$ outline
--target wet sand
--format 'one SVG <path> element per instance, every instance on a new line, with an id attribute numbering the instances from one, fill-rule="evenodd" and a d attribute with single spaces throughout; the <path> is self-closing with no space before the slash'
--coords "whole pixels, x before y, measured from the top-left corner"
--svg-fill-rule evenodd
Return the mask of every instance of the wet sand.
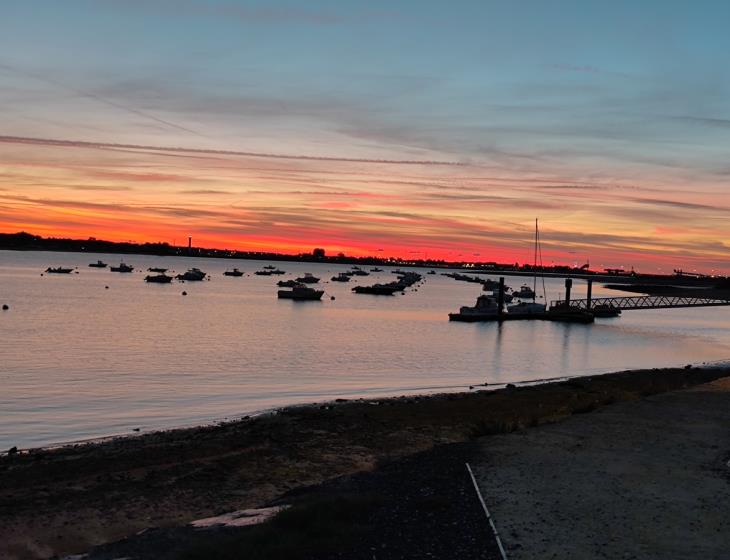
<path id="1" fill-rule="evenodd" d="M 605 407 L 589 415 L 577 415 L 555 425 L 537 427 L 518 434 L 499 435 L 481 440 L 472 464 L 481 490 L 495 520 L 511 560 L 590 558 L 665 560 L 717 560 L 730 558 L 730 377 L 705 385 Z"/>
<path id="2" fill-rule="evenodd" d="M 711 381 L 730 374 L 728 369 L 668 369 L 625 372 L 536 386 L 472 393 L 334 403 L 329 406 L 286 407 L 276 414 L 218 426 L 169 431 L 102 443 L 17 455 L 0 460 L 0 558 L 46 558 L 56 554 L 84 552 L 92 546 L 117 540 L 147 528 L 181 526 L 194 520 L 269 504 L 289 491 L 378 466 L 429 449 L 438 444 L 468 441 L 483 435 L 497 434 L 550 423 L 609 404 L 648 396 Z"/>

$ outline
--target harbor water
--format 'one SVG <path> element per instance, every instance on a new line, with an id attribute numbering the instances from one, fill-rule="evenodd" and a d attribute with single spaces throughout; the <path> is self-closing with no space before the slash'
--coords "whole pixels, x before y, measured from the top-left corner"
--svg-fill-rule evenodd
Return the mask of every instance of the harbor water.
<path id="1" fill-rule="evenodd" d="M 424 283 L 392 297 L 352 294 L 352 286 L 392 281 L 394 266 L 347 283 L 330 282 L 331 277 L 350 268 L 344 265 L 276 262 L 286 276 L 254 276 L 268 262 L 127 255 L 123 258 L 136 271 L 122 274 L 86 266 L 98 259 L 118 265 L 119 255 L 0 251 L 0 303 L 10 307 L 0 313 L 0 451 L 12 446 L 31 447 L 229 419 L 288 404 L 415 393 L 469 390 L 469 385 L 505 383 L 722 360 L 730 358 L 730 307 L 629 311 L 614 319 L 599 319 L 591 325 L 528 321 L 471 324 L 449 322 L 448 313 L 473 304 L 482 286 L 424 273 Z M 276 281 L 300 276 L 307 271 L 319 277 L 326 295 L 318 303 L 276 299 Z M 143 281 L 147 268 L 157 266 L 180 272 L 196 266 L 211 275 L 209 281 L 149 285 Z M 564 281 L 552 278 L 546 281 L 548 300 L 562 298 Z M 41 274 L 49 266 L 78 267 L 78 274 Z M 247 273 L 242 277 L 226 277 L 222 272 L 235 266 Z M 517 290 L 528 278 L 506 277 L 507 284 Z M 594 285 L 594 297 L 622 294 Z M 585 294 L 585 283 L 575 280 L 574 298 Z"/>

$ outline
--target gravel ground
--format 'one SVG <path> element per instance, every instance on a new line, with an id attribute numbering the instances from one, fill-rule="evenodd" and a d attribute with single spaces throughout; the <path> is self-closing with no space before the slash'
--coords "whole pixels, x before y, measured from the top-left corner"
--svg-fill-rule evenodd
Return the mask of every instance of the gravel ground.
<path id="1" fill-rule="evenodd" d="M 477 458 L 471 464 L 511 560 L 566 559 L 722 560 L 730 557 L 730 379 L 725 379 L 691 389 L 652 396 L 638 401 L 618 403 L 589 414 L 575 415 L 561 422 L 518 433 L 482 438 Z"/>

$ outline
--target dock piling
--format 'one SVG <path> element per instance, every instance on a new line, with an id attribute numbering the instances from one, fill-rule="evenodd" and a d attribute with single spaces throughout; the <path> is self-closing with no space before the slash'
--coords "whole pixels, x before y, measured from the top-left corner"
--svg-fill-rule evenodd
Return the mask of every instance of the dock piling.
<path id="1" fill-rule="evenodd" d="M 572 279 L 568 277 L 565 281 L 566 294 L 565 299 L 565 307 L 568 308 L 570 307 L 571 293 L 572 283 Z"/>
<path id="2" fill-rule="evenodd" d="M 500 317 L 503 314 L 504 308 L 505 278 L 500 276 L 499 280 L 498 301 L 498 313 Z"/>
<path id="3" fill-rule="evenodd" d="M 587 299 L 586 306 L 588 311 L 590 311 L 592 306 L 592 279 L 588 279 L 587 282 Z"/>

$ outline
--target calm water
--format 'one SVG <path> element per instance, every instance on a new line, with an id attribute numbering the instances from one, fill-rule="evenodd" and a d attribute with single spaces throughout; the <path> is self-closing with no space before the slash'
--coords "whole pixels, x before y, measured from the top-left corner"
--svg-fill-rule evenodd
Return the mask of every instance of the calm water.
<path id="1" fill-rule="evenodd" d="M 124 258 L 138 270 L 126 275 L 86 267 L 98 258 L 115 265 L 120 256 L 61 253 L 0 252 L 0 305 L 7 302 L 11 310 L 0 313 L 0 450 L 16 444 L 23 447 L 181 425 L 231 417 L 280 405 L 345 397 L 390 395 L 439 390 L 459 390 L 480 382 L 497 383 L 643 367 L 677 365 L 730 358 L 730 307 L 626 312 L 621 318 L 600 320 L 589 326 L 541 322 L 518 322 L 501 325 L 450 323 L 446 314 L 474 301 L 481 287 L 430 274 L 418 289 L 391 298 L 351 294 L 351 286 L 395 278 L 387 272 L 354 279 L 349 284 L 325 283 L 326 295 L 322 302 L 295 302 L 276 299 L 276 281 L 311 271 L 325 280 L 348 266 L 278 263 L 287 276 L 259 277 L 252 274 L 267 262 L 134 256 Z M 212 275 L 209 282 L 162 285 L 145 285 L 142 271 L 151 266 L 162 266 L 181 272 L 195 265 Z M 79 266 L 79 275 L 39 275 L 47 266 Z M 562 280 L 549 280 L 548 299 L 556 299 L 562 289 Z M 221 272 L 234 265 L 249 273 L 241 278 L 224 277 Z M 507 283 L 517 289 L 524 280 L 508 277 Z M 573 292 L 578 296 L 585 287 L 578 281 Z M 610 293 L 596 287 L 595 296 Z"/>

